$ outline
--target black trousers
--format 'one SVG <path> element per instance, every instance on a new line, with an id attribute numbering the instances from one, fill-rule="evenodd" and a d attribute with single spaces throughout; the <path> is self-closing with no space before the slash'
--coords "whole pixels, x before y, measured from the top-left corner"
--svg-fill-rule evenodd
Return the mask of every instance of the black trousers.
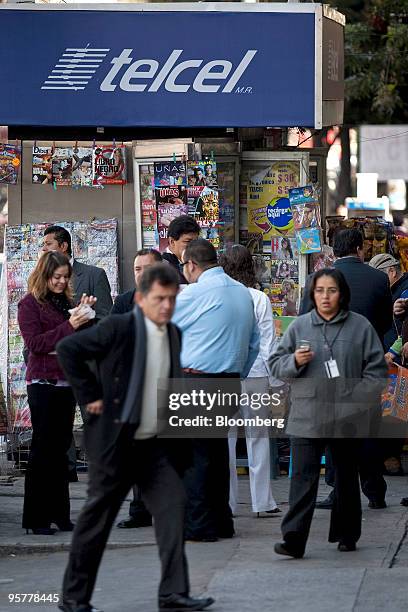
<path id="1" fill-rule="evenodd" d="M 47 384 L 32 384 L 27 386 L 28 400 L 33 431 L 30 451 L 25 478 L 25 487 L 23 517 L 22 524 L 24 528 L 30 528 L 49 527 L 51 522 L 64 523 L 70 521 L 70 509 L 67 452 L 71 443 L 75 404 L 75 400 L 70 387 L 58 387 Z"/>
<path id="2" fill-rule="evenodd" d="M 155 438 L 143 441 L 130 441 L 124 426 L 123 434 L 115 444 L 115 462 L 108 465 L 91 461 L 89 465 L 89 480 L 88 497 L 79 517 L 74 531 L 68 565 L 65 573 L 63 585 L 63 599 L 81 604 L 89 603 L 94 588 L 101 559 L 111 529 L 120 507 L 132 485 L 136 483 L 141 491 L 143 500 L 154 519 L 154 525 L 161 563 L 161 580 L 159 588 L 159 595 L 167 595 L 173 593 L 188 594 L 189 590 L 188 570 L 184 549 L 183 529 L 185 505 L 185 493 L 181 479 L 169 461 L 160 441 Z"/>
<path id="3" fill-rule="evenodd" d="M 359 441 L 348 439 L 332 439 L 292 438 L 292 475 L 290 484 L 289 503 L 289 509 L 282 522 L 282 534 L 286 543 L 297 551 L 304 552 L 309 533 L 317 495 L 320 471 L 321 457 L 327 444 L 330 449 L 335 471 L 334 505 L 331 514 L 329 537 L 330 542 L 342 541 L 348 543 L 356 543 L 361 535 L 361 505 L 357 463 Z"/>

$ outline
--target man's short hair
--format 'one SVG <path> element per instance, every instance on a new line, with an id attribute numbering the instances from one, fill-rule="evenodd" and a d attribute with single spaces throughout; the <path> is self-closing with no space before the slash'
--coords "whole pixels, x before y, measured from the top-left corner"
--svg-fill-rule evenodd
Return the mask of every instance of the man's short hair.
<path id="1" fill-rule="evenodd" d="M 363 249 L 363 236 L 360 230 L 356 229 L 343 229 L 336 233 L 334 237 L 333 247 L 334 255 L 337 257 L 343 257 L 357 254 L 357 248 Z"/>
<path id="2" fill-rule="evenodd" d="M 200 234 L 200 227 L 193 217 L 186 215 L 181 215 L 172 220 L 168 228 L 168 237 L 178 241 L 182 235 L 191 233 Z"/>
<path id="3" fill-rule="evenodd" d="M 67 244 L 67 251 L 70 256 L 72 255 L 72 242 L 70 233 L 66 229 L 61 226 L 55 225 L 51 225 L 46 228 L 44 232 L 44 236 L 51 234 L 54 234 L 56 240 L 61 247 L 64 242 L 68 243 Z"/>
<path id="4" fill-rule="evenodd" d="M 145 269 L 139 281 L 137 291 L 144 295 L 148 294 L 155 282 L 156 282 L 165 287 L 172 286 L 179 287 L 179 278 L 177 273 L 170 265 L 163 263 L 159 263 Z"/>
<path id="5" fill-rule="evenodd" d="M 142 256 L 151 255 L 154 259 L 157 262 L 161 262 L 163 261 L 162 256 L 160 252 L 154 249 L 150 248 L 142 248 L 136 252 L 135 257 Z"/>
<path id="6" fill-rule="evenodd" d="M 191 241 L 187 246 L 184 252 L 184 261 L 194 261 L 200 268 L 205 269 L 217 265 L 217 254 L 213 245 L 208 241 L 202 238 L 198 238 L 198 239 Z"/>

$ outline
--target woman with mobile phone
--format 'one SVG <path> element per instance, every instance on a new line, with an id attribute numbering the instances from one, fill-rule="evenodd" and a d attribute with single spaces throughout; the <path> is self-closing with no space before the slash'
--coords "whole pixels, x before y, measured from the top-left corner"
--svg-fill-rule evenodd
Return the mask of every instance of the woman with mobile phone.
<path id="1" fill-rule="evenodd" d="M 350 438 L 366 437 L 381 417 L 380 396 L 387 374 L 382 345 L 374 329 L 365 317 L 349 311 L 350 291 L 344 276 L 338 269 L 326 268 L 315 273 L 311 282 L 310 297 L 314 307 L 312 311 L 297 318 L 286 331 L 277 350 L 270 359 L 271 374 L 276 377 L 290 379 L 292 400 L 286 431 L 291 436 L 292 458 L 292 473 L 289 498 L 289 509 L 282 522 L 282 532 L 284 541 L 275 545 L 275 553 L 301 558 L 304 554 L 316 501 L 319 480 L 321 457 L 327 445 L 331 450 L 336 473 L 335 495 L 330 524 L 329 542 L 338 542 L 339 551 L 354 551 L 361 532 L 361 506 L 357 462 L 358 441 Z"/>

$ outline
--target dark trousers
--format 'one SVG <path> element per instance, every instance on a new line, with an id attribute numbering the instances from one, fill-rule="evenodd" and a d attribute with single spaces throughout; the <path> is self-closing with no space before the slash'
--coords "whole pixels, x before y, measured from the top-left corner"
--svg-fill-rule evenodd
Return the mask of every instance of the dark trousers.
<path id="1" fill-rule="evenodd" d="M 220 537 L 232 537 L 234 530 L 232 514 L 229 504 L 229 462 L 228 439 L 224 438 L 213 438 L 193 439 L 193 465 L 185 472 L 184 481 L 188 499 L 186 511 L 185 535 L 186 539 L 193 538 Z"/>
<path id="2" fill-rule="evenodd" d="M 384 501 L 387 488 L 386 482 L 383 475 L 384 459 L 383 440 L 379 439 L 363 439 L 356 442 L 358 446 L 358 467 L 360 478 L 361 488 L 365 496 L 371 501 L 375 501 L 379 502 Z M 325 448 L 325 457 L 326 461 L 325 468 L 325 480 L 328 485 L 334 487 L 335 473 L 330 447 Z"/>
<path id="3" fill-rule="evenodd" d="M 49 527 L 51 522 L 64 523 L 70 521 L 70 508 L 67 452 L 71 444 L 75 404 L 75 400 L 70 387 L 58 387 L 47 384 L 32 384 L 27 386 L 28 400 L 33 431 L 30 451 L 25 478 L 25 487 L 23 517 L 22 524 L 24 528 L 30 528 Z"/>
<path id="4" fill-rule="evenodd" d="M 153 516 L 155 532 L 161 563 L 161 580 L 159 590 L 159 596 L 174 593 L 188 594 L 189 590 L 188 570 L 184 550 L 183 528 L 185 504 L 185 494 L 182 482 L 162 448 L 161 442 L 155 438 L 144 441 L 130 441 L 124 434 L 115 444 L 116 449 L 114 462 L 107 465 L 90 461 L 88 497 L 77 522 L 73 537 L 70 556 L 63 583 L 63 599 L 80 603 L 89 603 L 93 591 L 100 562 L 111 528 L 122 503 L 132 485 L 136 483 L 141 491 L 143 500 Z"/>
<path id="5" fill-rule="evenodd" d="M 133 499 L 130 503 L 129 508 L 129 513 L 130 517 L 137 519 L 141 514 L 146 515 L 148 512 L 142 498 L 142 493 L 140 489 L 137 485 L 132 486 L 133 495 Z"/>
<path id="6" fill-rule="evenodd" d="M 302 553 L 304 552 L 309 533 L 317 495 L 320 471 L 321 457 L 327 444 L 330 449 L 335 470 L 334 504 L 331 513 L 329 536 L 329 542 L 335 542 L 342 541 L 348 543 L 357 542 L 361 534 L 361 504 L 357 465 L 358 441 L 347 439 L 334 439 L 328 440 L 304 438 L 292 438 L 292 475 L 290 484 L 289 503 L 289 509 L 282 522 L 282 532 L 285 542 L 292 548 Z"/>

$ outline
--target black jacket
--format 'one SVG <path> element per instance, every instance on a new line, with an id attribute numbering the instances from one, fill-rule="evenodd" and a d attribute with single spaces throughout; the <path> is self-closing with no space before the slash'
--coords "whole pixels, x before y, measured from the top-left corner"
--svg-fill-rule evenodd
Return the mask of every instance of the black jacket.
<path id="1" fill-rule="evenodd" d="M 134 297 L 136 290 L 134 289 L 119 295 L 116 297 L 112 308 L 110 314 L 124 314 L 129 312 L 133 310 L 134 304 Z"/>
<path id="2" fill-rule="evenodd" d="M 177 256 L 172 253 L 164 252 L 162 255 L 163 260 L 167 261 L 177 272 L 179 276 L 179 280 L 180 284 L 185 284 L 183 285 L 189 284 L 183 273 L 183 269 L 177 257 Z"/>
<path id="3" fill-rule="evenodd" d="M 342 272 L 349 286 L 351 294 L 350 310 L 366 317 L 373 326 L 383 344 L 385 335 L 392 325 L 393 320 L 392 313 L 392 300 L 388 277 L 384 272 L 377 270 L 362 262 L 356 255 L 355 257 L 343 257 L 335 261 L 334 267 Z M 312 274 L 307 279 L 299 313 L 304 314 L 310 311 L 313 307 L 309 294 Z"/>
<path id="4" fill-rule="evenodd" d="M 96 319 L 100 320 L 110 313 L 112 305 L 111 289 L 109 283 L 105 270 L 96 266 L 84 264 L 74 259 L 73 266 L 73 285 L 75 302 L 78 304 L 83 293 L 97 297 L 97 301 L 95 305 Z"/>
<path id="5" fill-rule="evenodd" d="M 91 461 L 107 466 L 117 466 L 121 452 L 126 453 L 126 448 L 122 448 L 124 439 L 132 442 L 136 427 L 119 422 L 124 401 L 126 397 L 133 361 L 135 338 L 135 322 L 133 312 L 125 314 L 108 316 L 97 325 L 66 338 L 57 345 L 57 355 L 77 400 L 81 406 L 103 398 L 104 409 L 102 415 L 89 415 L 85 432 L 85 441 Z M 170 378 L 181 378 L 180 356 L 181 344 L 181 333 L 177 327 L 169 322 L 168 329 L 171 360 Z M 168 446 L 172 449 L 170 457 L 176 468 L 181 469 L 187 466 L 191 458 L 186 450 L 186 445 L 181 444 L 184 440 L 168 440 Z M 90 360 L 96 360 L 98 368 L 98 376 L 89 368 Z M 117 444 L 120 435 L 121 443 Z M 144 393 L 141 388 L 138 393 Z"/>

